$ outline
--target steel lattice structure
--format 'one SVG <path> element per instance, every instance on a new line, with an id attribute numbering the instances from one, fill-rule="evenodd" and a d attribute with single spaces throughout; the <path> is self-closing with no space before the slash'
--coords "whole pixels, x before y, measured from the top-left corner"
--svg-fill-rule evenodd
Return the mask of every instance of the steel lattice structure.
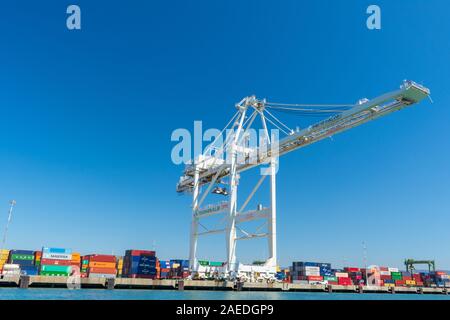
<path id="1" fill-rule="evenodd" d="M 237 112 L 229 123 L 233 134 L 228 136 L 222 145 L 214 146 L 214 141 L 203 154 L 186 166 L 177 186 L 177 193 L 191 192 L 193 197 L 192 206 L 192 218 L 190 242 L 190 269 L 195 274 L 200 268 L 197 258 L 197 243 L 200 236 L 223 232 L 226 236 L 227 260 L 222 270 L 224 277 L 233 278 L 240 275 L 241 271 L 250 272 L 255 271 L 273 275 L 277 264 L 276 239 L 276 174 L 278 157 L 316 142 L 419 102 L 430 95 L 430 90 L 411 81 L 404 81 L 399 90 L 384 94 L 371 100 L 363 99 L 356 104 L 344 105 L 309 105 L 273 103 L 258 99 L 254 96 L 247 97 L 236 104 Z M 246 266 L 239 263 L 236 258 L 236 241 L 267 237 L 269 256 L 262 267 Z M 238 188 L 240 173 L 263 164 L 267 164 L 267 168 L 243 203 L 238 208 Z M 302 130 L 292 130 L 271 113 L 277 111 L 296 113 L 302 115 L 323 115 L 327 118 Z M 268 176 L 270 185 L 270 205 L 266 207 L 259 206 L 256 210 L 245 211 L 250 201 Z M 223 213 L 225 226 L 217 229 L 199 232 L 200 220 Z M 255 126 L 255 122 L 258 118 L 263 131 L 263 142 L 255 147 L 248 144 L 248 131 Z M 246 222 L 260 219 L 265 220 L 266 231 L 247 232 L 240 226 Z M 215 205 L 203 206 L 207 195 L 212 192 L 226 194 L 228 200 Z M 274 139 L 269 130 L 268 122 L 286 134 L 280 139 Z M 216 187 L 226 179 L 228 179 L 229 192 Z M 201 187 L 207 188 L 202 192 Z"/>

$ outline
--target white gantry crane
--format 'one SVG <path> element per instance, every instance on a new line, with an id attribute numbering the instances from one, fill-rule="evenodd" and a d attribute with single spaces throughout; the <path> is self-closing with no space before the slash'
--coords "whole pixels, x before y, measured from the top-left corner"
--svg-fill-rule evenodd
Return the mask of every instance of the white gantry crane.
<path id="1" fill-rule="evenodd" d="M 399 90 L 385 94 L 371 100 L 363 99 L 356 104 L 344 105 L 314 105 L 274 103 L 258 99 L 254 96 L 246 97 L 236 105 L 237 112 L 221 133 L 208 147 L 203 154 L 187 165 L 177 185 L 177 193 L 192 193 L 192 219 L 190 235 L 190 269 L 194 276 L 200 274 L 206 268 L 199 263 L 197 256 L 197 243 L 199 237 L 217 233 L 226 233 L 226 261 L 222 267 L 214 270 L 223 277 L 229 279 L 240 278 L 246 280 L 254 280 L 253 275 L 270 279 L 275 275 L 277 262 L 276 241 L 276 176 L 278 165 L 278 157 L 349 129 L 419 102 L 430 95 L 430 90 L 411 81 L 404 81 Z M 268 238 L 268 257 L 264 264 L 246 265 L 239 262 L 236 257 L 236 245 L 238 241 L 259 238 Z M 292 130 L 275 116 L 275 112 L 280 112 L 310 116 L 325 116 L 325 119 L 303 129 Z M 242 172 L 262 165 L 259 179 L 242 203 L 238 207 L 238 190 L 239 180 Z M 268 176 L 270 185 L 270 200 L 268 206 L 257 205 L 254 210 L 246 210 L 247 206 Z M 227 200 L 214 204 L 204 205 L 207 196 L 212 193 L 224 195 Z M 203 221 L 213 216 L 223 217 L 219 223 L 220 227 L 208 228 Z M 262 224 L 254 231 L 243 229 L 246 222 L 261 220 Z M 252 143 L 252 130 L 256 130 L 260 133 L 258 143 Z"/>

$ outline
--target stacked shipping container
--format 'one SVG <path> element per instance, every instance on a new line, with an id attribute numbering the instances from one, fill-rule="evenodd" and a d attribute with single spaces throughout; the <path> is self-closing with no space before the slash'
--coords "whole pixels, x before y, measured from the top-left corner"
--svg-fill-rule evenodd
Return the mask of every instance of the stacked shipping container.
<path id="1" fill-rule="evenodd" d="M 94 255 L 83 256 L 83 262 L 82 269 L 89 278 L 115 278 L 117 274 L 117 264 L 116 257 L 112 255 L 104 255 L 92 254 Z"/>
<path id="2" fill-rule="evenodd" d="M 117 276 L 120 277 L 122 276 L 123 264 L 123 257 L 117 257 L 117 267 L 116 265 L 117 271 Z"/>
<path id="3" fill-rule="evenodd" d="M 170 276 L 172 278 L 187 278 L 189 275 L 189 260 L 177 259 L 172 259 L 174 260 L 170 260 L 170 269 L 171 267 Z M 211 268 L 220 267 L 224 264 L 220 262 L 209 262 L 209 264 L 208 264 Z"/>
<path id="4" fill-rule="evenodd" d="M 40 263 L 40 275 L 47 276 L 68 276 L 71 274 L 72 254 L 72 250 L 63 248 L 53 248 L 43 247 L 42 250 L 42 255 Z"/>
<path id="5" fill-rule="evenodd" d="M 141 278 L 156 279 L 158 275 L 157 274 L 157 259 L 154 251 L 140 250 L 126 250 L 123 264 L 122 277 L 135 278 Z"/>
<path id="6" fill-rule="evenodd" d="M 34 251 L 30 250 L 11 250 L 9 253 L 9 263 L 15 265 L 19 265 L 20 271 L 21 274 L 26 275 L 38 275 L 38 268 L 34 265 L 35 255 Z"/>
<path id="7" fill-rule="evenodd" d="M 160 265 L 160 267 L 159 278 L 163 279 L 167 279 L 170 278 L 171 272 L 170 261 L 163 260 L 165 261 L 159 261 Z"/>
<path id="8" fill-rule="evenodd" d="M 9 254 L 9 250 L 5 249 L 1 249 L 0 252 L 0 274 L 3 270 L 4 265 L 8 262 Z"/>

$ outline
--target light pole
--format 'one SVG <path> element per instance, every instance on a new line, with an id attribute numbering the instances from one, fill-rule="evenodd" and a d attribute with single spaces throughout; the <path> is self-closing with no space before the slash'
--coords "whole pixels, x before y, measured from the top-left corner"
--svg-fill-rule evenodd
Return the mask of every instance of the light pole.
<path id="1" fill-rule="evenodd" d="M 366 282 L 366 286 L 369 286 L 368 279 L 367 261 L 367 248 L 365 242 L 365 241 L 362 242 L 363 250 L 363 256 L 364 262 L 365 274 Z"/>
<path id="2" fill-rule="evenodd" d="M 2 243 L 2 249 L 5 249 L 7 234 L 9 226 L 12 216 L 13 209 L 16 204 L 16 202 L 15 200 L 11 200 L 10 202 L 10 206 L 8 214 L 8 218 L 4 233 Z"/>

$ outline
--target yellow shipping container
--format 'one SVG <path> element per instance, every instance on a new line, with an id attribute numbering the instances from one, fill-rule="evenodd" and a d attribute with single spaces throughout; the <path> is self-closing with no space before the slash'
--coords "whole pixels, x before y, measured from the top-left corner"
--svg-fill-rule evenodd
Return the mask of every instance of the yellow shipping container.
<path id="1" fill-rule="evenodd" d="M 7 256 L 9 254 L 10 250 L 6 249 L 1 249 L 0 251 L 0 255 L 6 254 Z"/>
<path id="2" fill-rule="evenodd" d="M 406 280 L 405 283 L 407 285 L 416 285 L 416 281 L 414 280 Z"/>
<path id="3" fill-rule="evenodd" d="M 114 269 L 116 268 L 116 263 L 112 262 L 90 262 L 89 265 L 89 267 L 105 268 L 109 268 Z"/>
<path id="4" fill-rule="evenodd" d="M 391 283 L 385 283 L 384 286 L 387 287 L 395 287 L 395 284 Z"/>
<path id="5" fill-rule="evenodd" d="M 72 260 L 81 260 L 81 256 L 80 253 L 72 253 Z"/>

